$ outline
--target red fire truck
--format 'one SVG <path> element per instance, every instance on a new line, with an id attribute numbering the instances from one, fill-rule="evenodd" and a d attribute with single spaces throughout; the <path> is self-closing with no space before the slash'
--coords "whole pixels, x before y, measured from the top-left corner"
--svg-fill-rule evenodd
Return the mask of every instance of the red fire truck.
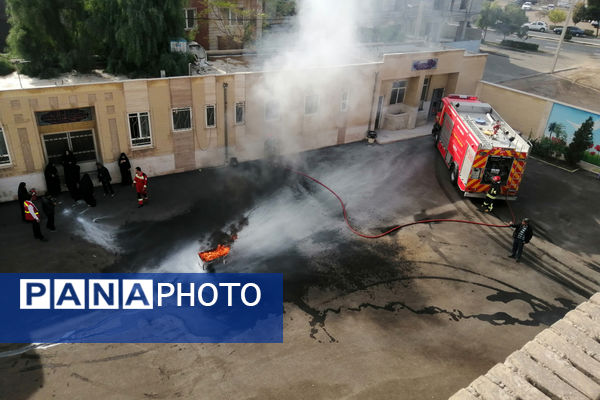
<path id="1" fill-rule="evenodd" d="M 450 171 L 450 178 L 467 197 L 484 197 L 492 182 L 492 178 L 498 175 L 502 179 L 500 192 L 503 198 L 514 200 L 520 185 L 530 147 L 530 143 L 524 139 L 503 120 L 500 116 L 489 104 L 481 102 L 476 96 L 451 95 L 442 99 L 442 107 L 437 116 L 432 132 L 436 145 Z"/>

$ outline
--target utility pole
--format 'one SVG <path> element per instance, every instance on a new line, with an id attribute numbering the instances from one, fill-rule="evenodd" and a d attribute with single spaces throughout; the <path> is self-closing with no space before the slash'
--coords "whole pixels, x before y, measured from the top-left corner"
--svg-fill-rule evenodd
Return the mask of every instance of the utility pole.
<path id="1" fill-rule="evenodd" d="M 468 7 L 469 8 L 465 7 L 465 17 L 462 26 L 461 34 L 460 39 L 462 41 L 466 40 L 465 39 L 467 24 L 468 23 L 471 16 L 471 13 L 473 0 L 470 0 L 469 3 Z"/>
<path id="2" fill-rule="evenodd" d="M 555 71 L 559 55 L 567 30 L 567 28 L 568 24 L 571 19 L 573 12 L 575 4 L 575 0 L 570 0 L 570 4 L 568 14 L 563 27 L 554 57 L 553 64 L 550 73 L 554 73 Z"/>

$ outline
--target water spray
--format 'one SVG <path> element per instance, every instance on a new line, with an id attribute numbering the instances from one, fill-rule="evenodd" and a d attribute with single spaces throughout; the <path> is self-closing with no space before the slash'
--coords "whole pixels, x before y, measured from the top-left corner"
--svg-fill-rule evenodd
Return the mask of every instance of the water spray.
<path id="1" fill-rule="evenodd" d="M 401 229 L 412 225 L 430 223 L 448 222 L 461 223 L 476 225 L 499 228 L 506 228 L 511 227 L 515 220 L 514 215 L 512 215 L 513 220 L 511 224 L 491 224 L 482 222 L 454 219 L 433 219 L 421 220 L 399 225 L 396 226 L 382 233 L 374 235 L 365 234 L 360 232 L 351 225 L 346 208 L 342 198 L 332 189 L 317 179 L 301 171 L 295 170 L 288 167 L 282 167 L 282 168 L 312 181 L 323 187 L 333 195 L 339 202 L 341 206 L 345 222 L 350 231 L 356 235 L 368 239 L 376 239 L 381 238 Z"/>

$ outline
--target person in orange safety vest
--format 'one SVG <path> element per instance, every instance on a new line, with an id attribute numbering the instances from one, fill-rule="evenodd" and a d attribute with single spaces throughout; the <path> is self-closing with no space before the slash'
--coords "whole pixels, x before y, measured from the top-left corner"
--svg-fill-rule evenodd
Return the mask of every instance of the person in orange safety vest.
<path id="1" fill-rule="evenodd" d="M 148 178 L 146 174 L 142 172 L 141 167 L 136 167 L 136 173 L 134 179 L 134 185 L 136 189 L 138 202 L 138 208 L 142 207 L 148 200 Z"/>
<path id="2" fill-rule="evenodd" d="M 47 241 L 41 232 L 39 212 L 36 207 L 34 203 L 30 200 L 25 200 L 23 204 L 24 208 L 24 212 L 26 221 L 32 223 L 34 238 L 38 239 L 42 241 Z"/>

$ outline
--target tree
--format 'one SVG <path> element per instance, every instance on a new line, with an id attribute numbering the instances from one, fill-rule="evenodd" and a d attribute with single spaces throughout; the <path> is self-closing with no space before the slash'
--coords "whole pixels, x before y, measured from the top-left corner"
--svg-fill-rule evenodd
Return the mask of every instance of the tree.
<path id="1" fill-rule="evenodd" d="M 107 64 L 107 70 L 112 73 L 123 73 L 135 76 L 158 76 L 161 69 L 166 71 L 167 75 L 176 75 L 187 74 L 188 55 L 179 53 L 170 53 L 170 39 L 182 38 L 184 34 L 184 27 L 183 0 L 86 0 L 93 11 L 93 16 L 90 22 L 91 31 L 96 32 L 101 54 L 105 55 Z"/>
<path id="2" fill-rule="evenodd" d="M 600 0 L 588 0 L 588 3 L 586 19 L 593 20 L 600 22 Z M 600 24 L 599 24 L 596 29 L 596 37 L 598 37 L 599 27 L 600 29 Z"/>
<path id="3" fill-rule="evenodd" d="M 90 54 L 85 45 L 87 40 L 83 25 L 87 18 L 87 11 L 84 4 L 84 0 L 7 0 L 7 13 L 11 27 L 7 40 L 11 54 L 16 57 L 21 57 L 28 61 L 22 68 L 24 73 L 35 76 L 49 76 L 75 68 L 82 70 L 90 69 Z"/>
<path id="4" fill-rule="evenodd" d="M 494 26 L 499 19 L 500 15 L 502 11 L 501 7 L 494 2 L 486 2 L 483 7 L 478 18 L 476 23 L 478 27 L 484 31 L 483 42 L 486 37 L 488 28 Z"/>
<path id="5" fill-rule="evenodd" d="M 572 165 L 576 165 L 582 158 L 585 151 L 593 145 L 593 130 L 594 122 L 592 117 L 588 117 L 586 121 L 582 123 L 578 130 L 574 134 L 573 140 L 569 145 L 565 154 L 567 162 L 568 162 Z"/>
<path id="6" fill-rule="evenodd" d="M 584 2 L 578 2 L 574 7 L 572 17 L 573 22 L 576 26 L 576 24 L 587 19 L 587 13 L 588 11 L 586 7 Z"/>
<path id="7" fill-rule="evenodd" d="M 565 140 L 566 136 L 566 132 L 563 124 L 557 122 L 553 122 L 548 125 L 548 130 L 550 133 L 550 138 L 552 138 L 552 135 L 555 134 L 557 138 L 564 140 Z"/>
<path id="8" fill-rule="evenodd" d="M 504 38 L 512 33 L 519 32 L 521 28 L 524 23 L 529 22 L 524 10 L 523 10 L 518 6 L 514 4 L 508 4 L 501 12 L 498 19 L 494 25 L 495 28 L 501 32 L 504 36 Z"/>
<path id="9" fill-rule="evenodd" d="M 548 17 L 550 21 L 554 24 L 558 24 L 565 21 L 566 19 L 566 15 L 565 11 L 557 9 L 554 9 L 548 13 Z"/>
<path id="10" fill-rule="evenodd" d="M 264 2 L 267 4 L 275 2 L 275 12 L 272 16 L 270 13 L 269 17 L 275 17 L 277 18 L 296 15 L 296 4 L 295 0 L 268 0 Z"/>
<path id="11" fill-rule="evenodd" d="M 183 37 L 183 0 L 7 0 L 7 9 L 11 26 L 8 38 L 9 47 L 13 56 L 25 59 L 27 63 L 23 65 L 23 72 L 31 76 L 49 77 L 73 69 L 82 72 L 92 69 L 94 59 L 106 59 L 108 72 L 158 76 L 160 70 L 164 69 L 169 74 L 187 74 L 188 56 L 180 53 L 169 53 L 169 40 Z"/>

